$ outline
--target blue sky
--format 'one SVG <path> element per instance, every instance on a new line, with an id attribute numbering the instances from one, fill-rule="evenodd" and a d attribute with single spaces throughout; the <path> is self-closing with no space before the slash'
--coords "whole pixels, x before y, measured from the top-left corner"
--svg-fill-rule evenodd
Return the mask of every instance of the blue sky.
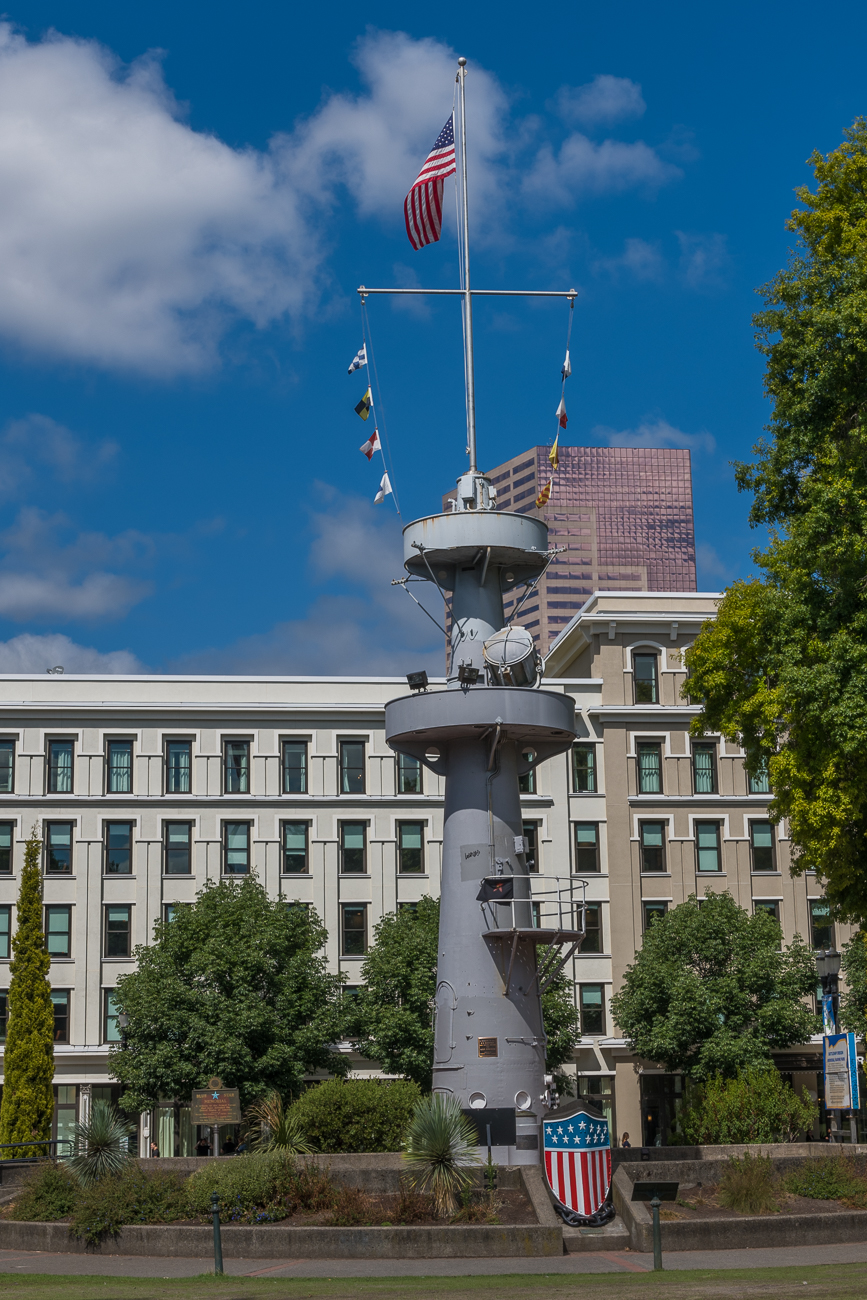
<path id="1" fill-rule="evenodd" d="M 23 2 L 8 11 L 0 42 L 0 671 L 39 670 L 59 662 L 69 671 L 392 672 L 441 667 L 441 646 L 431 626 L 389 581 L 400 573 L 400 522 L 391 504 L 371 505 L 381 470 L 358 454 L 365 430 L 353 412 L 364 382 L 345 371 L 361 340 L 357 284 L 457 284 L 452 190 L 442 243 L 414 253 L 403 230 L 402 198 L 452 106 L 454 55 L 467 55 L 474 284 L 490 288 L 578 288 L 568 392 L 569 442 L 692 448 L 700 588 L 713 589 L 751 569 L 747 501 L 735 492 L 730 460 L 747 457 L 768 416 L 750 322 L 758 287 L 784 263 L 791 240 L 784 227 L 812 149 L 830 150 L 867 103 L 864 6 L 838 2 L 820 22 L 805 3 L 730 4 L 703 12 L 685 4 L 473 5 L 417 23 L 403 4 L 293 6 L 273 3 L 122 6 Z M 372 301 L 370 316 L 403 522 L 434 510 L 466 462 L 457 301 Z M 489 467 L 552 435 L 568 309 L 561 303 L 476 301 L 479 461 Z"/>

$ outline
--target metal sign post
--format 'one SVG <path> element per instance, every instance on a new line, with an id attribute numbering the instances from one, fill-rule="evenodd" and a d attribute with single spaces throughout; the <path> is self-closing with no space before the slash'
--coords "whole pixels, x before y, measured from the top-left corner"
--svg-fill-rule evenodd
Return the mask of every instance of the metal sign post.
<path id="1" fill-rule="evenodd" d="M 679 1186 L 678 1182 L 647 1181 L 634 1183 L 631 1200 L 649 1202 L 653 1218 L 653 1246 L 654 1262 L 653 1271 L 663 1271 L 662 1259 L 661 1230 L 659 1214 L 662 1201 L 676 1201 Z"/>

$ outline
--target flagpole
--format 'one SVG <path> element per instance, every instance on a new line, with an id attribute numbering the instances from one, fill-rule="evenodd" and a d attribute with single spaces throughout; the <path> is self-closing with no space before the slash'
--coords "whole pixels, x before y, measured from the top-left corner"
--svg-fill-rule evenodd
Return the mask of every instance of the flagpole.
<path id="1" fill-rule="evenodd" d="M 470 281 L 467 174 L 465 91 L 466 58 L 458 58 L 461 110 L 461 155 L 462 177 L 464 266 L 465 361 L 466 400 L 467 412 L 467 439 L 471 472 L 477 471 L 475 414 L 472 316 L 472 299 Z"/>

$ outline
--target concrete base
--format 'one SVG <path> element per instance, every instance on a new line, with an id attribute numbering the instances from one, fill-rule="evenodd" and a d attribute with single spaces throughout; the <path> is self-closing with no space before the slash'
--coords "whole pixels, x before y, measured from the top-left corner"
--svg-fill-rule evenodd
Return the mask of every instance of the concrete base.
<path id="1" fill-rule="evenodd" d="M 606 1251 L 621 1251 L 630 1247 L 631 1242 L 630 1233 L 620 1216 L 616 1216 L 610 1223 L 598 1228 L 574 1228 L 563 1225 L 564 1252 L 570 1254 Z"/>

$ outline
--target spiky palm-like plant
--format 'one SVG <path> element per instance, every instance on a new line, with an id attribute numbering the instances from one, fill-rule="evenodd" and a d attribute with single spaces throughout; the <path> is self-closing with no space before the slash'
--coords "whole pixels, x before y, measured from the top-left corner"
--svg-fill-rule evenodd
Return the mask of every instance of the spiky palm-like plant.
<path id="1" fill-rule="evenodd" d="M 75 1125 L 74 1134 L 75 1154 L 65 1163 L 83 1186 L 88 1187 L 107 1176 L 121 1172 L 130 1160 L 128 1137 L 135 1130 L 107 1101 L 97 1101 L 93 1105 L 88 1119 Z"/>
<path id="2" fill-rule="evenodd" d="M 285 1110 L 282 1097 L 275 1090 L 249 1107 L 246 1115 L 251 1131 L 253 1149 L 257 1151 L 279 1151 L 289 1155 L 303 1155 L 313 1153 L 316 1148 L 308 1142 L 299 1120 Z"/>
<path id="3" fill-rule="evenodd" d="M 471 1182 L 471 1169 L 481 1163 L 477 1150 L 478 1138 L 474 1126 L 461 1111 L 455 1098 L 441 1094 L 433 1094 L 423 1098 L 417 1103 L 406 1132 L 403 1157 L 409 1168 L 407 1182 L 411 1189 L 431 1195 L 438 1217 L 450 1217 L 457 1213 L 459 1196 Z"/>

